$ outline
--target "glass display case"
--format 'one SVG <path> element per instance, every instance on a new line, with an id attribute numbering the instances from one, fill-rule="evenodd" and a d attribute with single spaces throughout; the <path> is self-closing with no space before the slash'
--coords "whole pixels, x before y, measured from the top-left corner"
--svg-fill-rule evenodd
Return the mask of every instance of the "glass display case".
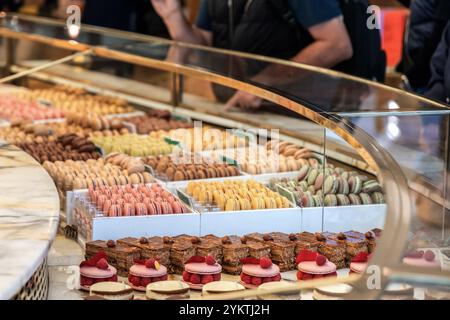
<path id="1" fill-rule="evenodd" d="M 149 171 L 168 189 L 192 210 L 188 215 L 164 217 L 169 220 L 136 220 L 134 216 L 121 220 L 123 228 L 119 231 L 117 218 L 109 220 L 85 206 L 86 194 L 75 190 L 62 195 L 69 224 L 76 221 L 74 210 L 90 221 L 84 235 L 85 241 L 117 239 L 129 236 L 174 236 L 185 233 L 200 237 L 212 234 L 219 236 L 280 232 L 293 236 L 308 232 L 344 242 L 351 248 L 351 233 L 347 233 L 348 240 L 333 238 L 351 230 L 376 239 L 376 248 L 362 272 L 348 274 L 348 257 L 337 277 L 321 277 L 308 281 L 297 281 L 295 273 L 285 276 L 286 284 L 263 290 L 249 290 L 204 297 L 210 299 L 265 298 L 284 297 L 313 289 L 313 298 L 378 299 L 414 298 L 439 299 L 450 296 L 450 192 L 447 185 L 449 169 L 449 107 L 417 95 L 334 71 L 266 57 L 175 42 L 152 37 L 87 26 L 73 30 L 61 22 L 40 18 L 5 14 L 0 17 L 1 54 L 0 61 L 4 61 L 2 84 L 13 84 L 35 90 L 61 84 L 75 86 L 95 94 L 104 94 L 125 100 L 137 110 L 145 112 L 155 109 L 170 111 L 174 117 L 191 123 L 199 135 L 188 141 L 179 136 L 165 136 L 166 141 L 194 156 L 199 155 L 222 160 L 239 168 L 241 175 L 231 178 L 246 183 L 250 180 L 282 195 L 290 203 L 283 208 L 255 210 L 237 210 L 203 203 L 189 191 L 189 181 L 172 182 L 167 171 L 161 175 L 154 164 Z M 225 104 L 238 91 L 260 97 L 263 101 L 260 110 L 225 109 Z M 227 138 L 210 148 L 205 148 L 205 131 L 197 126 L 227 129 L 234 142 L 229 144 Z M 288 166 L 287 158 L 298 160 L 307 148 L 310 160 L 281 169 L 280 158 L 267 157 L 267 150 L 281 157 L 282 165 Z M 265 160 L 272 169 L 261 166 Z M 306 165 L 307 170 L 302 177 L 300 172 Z"/>

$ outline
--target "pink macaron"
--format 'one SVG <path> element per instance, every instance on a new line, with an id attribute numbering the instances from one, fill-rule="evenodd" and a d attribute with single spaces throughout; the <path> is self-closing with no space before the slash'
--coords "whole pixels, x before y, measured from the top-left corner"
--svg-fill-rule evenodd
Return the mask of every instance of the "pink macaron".
<path id="1" fill-rule="evenodd" d="M 350 273 L 355 273 L 360 274 L 364 273 L 367 268 L 368 265 L 367 262 L 351 262 L 350 265 Z"/>
<path id="2" fill-rule="evenodd" d="M 216 262 L 212 256 L 203 257 L 195 256 L 192 257 L 185 263 L 183 275 L 183 281 L 189 285 L 191 289 L 197 290 L 201 290 L 205 284 L 215 281 L 220 281 L 221 278 L 222 266 Z"/>
<path id="3" fill-rule="evenodd" d="M 297 279 L 302 281 L 321 278 L 331 276 L 337 276 L 337 269 L 335 264 L 329 261 L 326 257 L 315 252 L 307 250 L 302 250 L 298 255 L 296 259 L 297 267 L 298 270 L 297 275 Z"/>
<path id="4" fill-rule="evenodd" d="M 353 273 L 361 274 L 364 273 L 367 268 L 368 264 L 368 261 L 371 255 L 369 255 L 364 252 L 362 252 L 352 258 L 350 265 L 350 274 Z"/>
<path id="5" fill-rule="evenodd" d="M 108 281 L 113 282 L 117 282 L 117 272 L 116 268 L 108 264 L 105 252 L 98 252 L 95 256 L 88 260 L 84 261 L 80 264 L 80 288 L 84 290 L 89 291 L 90 286 L 95 283 Z"/>
<path id="6" fill-rule="evenodd" d="M 128 278 L 129 283 L 133 289 L 140 291 L 145 291 L 148 284 L 160 281 L 164 281 L 168 279 L 167 270 L 165 266 L 161 265 L 154 259 L 150 259 L 146 260 L 142 260 L 136 261 L 134 265 L 130 267 Z"/>
<path id="7" fill-rule="evenodd" d="M 256 288 L 263 283 L 278 281 L 282 281 L 281 280 L 280 270 L 278 266 L 272 263 L 271 259 L 264 257 L 260 259 L 248 258 L 242 259 L 243 266 L 242 267 L 242 271 L 240 277 L 241 281 L 240 282 L 244 287 L 249 288 Z"/>

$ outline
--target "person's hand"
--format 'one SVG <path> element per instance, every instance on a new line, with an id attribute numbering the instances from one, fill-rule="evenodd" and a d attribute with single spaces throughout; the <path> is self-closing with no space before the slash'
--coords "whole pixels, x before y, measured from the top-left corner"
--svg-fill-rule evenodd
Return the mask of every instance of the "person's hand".
<path id="1" fill-rule="evenodd" d="M 227 111 L 235 107 L 244 109 L 245 110 L 255 110 L 261 107 L 262 101 L 264 101 L 260 98 L 251 94 L 245 92 L 239 91 L 237 91 L 229 100 L 226 104 L 224 110 Z"/>
<path id="2" fill-rule="evenodd" d="M 179 0 L 151 0 L 151 2 L 156 12 L 160 15 L 163 20 L 167 20 L 168 19 L 175 13 L 181 13 L 181 5 Z"/>

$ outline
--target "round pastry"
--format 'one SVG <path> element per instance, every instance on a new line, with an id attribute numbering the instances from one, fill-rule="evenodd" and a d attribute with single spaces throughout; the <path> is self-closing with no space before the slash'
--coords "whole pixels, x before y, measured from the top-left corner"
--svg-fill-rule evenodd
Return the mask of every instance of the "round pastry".
<path id="1" fill-rule="evenodd" d="M 315 200 L 311 193 L 307 192 L 306 193 L 305 192 L 301 198 L 301 206 L 305 208 L 311 207 L 315 207 Z"/>
<path id="2" fill-rule="evenodd" d="M 260 300 L 301 300 L 301 294 L 299 290 L 295 288 L 293 284 L 286 281 L 279 281 L 275 282 L 267 282 L 260 285 L 257 290 L 262 292 L 256 296 Z M 282 289 L 286 292 L 273 294 L 271 293 L 265 293 L 270 291 L 274 289 Z"/>
<path id="3" fill-rule="evenodd" d="M 166 281 L 168 276 L 167 275 L 167 269 L 165 266 L 161 265 L 154 259 L 150 259 L 146 260 L 136 260 L 134 265 L 130 267 L 128 278 L 128 280 L 133 289 L 140 291 L 145 291 L 148 284 L 160 281 Z"/>
<path id="4" fill-rule="evenodd" d="M 362 188 L 362 192 L 367 193 L 379 192 L 381 191 L 381 187 L 377 180 L 370 180 L 365 182 L 364 181 Z"/>
<path id="5" fill-rule="evenodd" d="M 99 297 L 105 300 L 132 300 L 134 296 L 132 288 L 126 284 L 117 282 L 100 282 L 94 284 L 90 286 L 90 296 L 94 296 Z"/>
<path id="6" fill-rule="evenodd" d="M 241 291 L 245 290 L 245 287 L 238 283 L 231 281 L 216 281 L 208 283 L 202 287 L 202 294 L 203 296 L 211 294 L 217 294 L 234 292 Z"/>
<path id="7" fill-rule="evenodd" d="M 382 296 L 381 295 L 381 300 L 413 300 L 414 298 L 414 288 L 411 286 L 407 284 L 397 283 L 390 283 L 386 288 Z"/>
<path id="8" fill-rule="evenodd" d="M 337 201 L 339 206 L 347 206 L 351 204 L 350 200 L 348 196 L 344 194 L 338 194 L 337 196 L 336 194 Z"/>
<path id="9" fill-rule="evenodd" d="M 204 285 L 214 281 L 220 281 L 221 278 L 222 266 L 216 262 L 213 256 L 202 257 L 198 256 L 193 256 L 185 263 L 183 275 L 183 281 L 187 283 L 191 289 L 198 290 L 202 290 Z"/>
<path id="10" fill-rule="evenodd" d="M 297 279 L 302 281 L 321 278 L 331 276 L 337 276 L 337 269 L 335 264 L 331 262 L 324 256 L 312 251 L 306 250 L 301 250 L 296 259 L 297 267 L 298 270 L 297 275 Z"/>
<path id="11" fill-rule="evenodd" d="M 348 197 L 351 204 L 352 205 L 360 205 L 362 204 L 361 197 L 360 199 L 359 195 L 355 194 L 349 194 Z"/>
<path id="12" fill-rule="evenodd" d="M 85 261 L 81 262 L 80 267 L 80 288 L 83 290 L 89 291 L 91 285 L 96 283 L 108 281 L 111 282 L 117 282 L 117 270 L 113 266 L 109 265 L 106 258 L 106 254 L 104 252 L 100 252 L 91 258 Z"/>
<path id="13" fill-rule="evenodd" d="M 313 293 L 313 299 L 316 300 L 343 300 L 346 295 L 350 293 L 353 289 L 350 285 L 346 284 L 338 284 L 336 285 L 332 285 L 323 287 L 319 287 L 314 290 Z"/>
<path id="14" fill-rule="evenodd" d="M 436 255 L 432 250 L 420 251 L 415 250 L 407 253 L 403 259 L 404 260 L 402 260 L 404 264 L 418 267 L 427 268 L 440 268 L 440 262 Z"/>
<path id="15" fill-rule="evenodd" d="M 363 205 L 368 205 L 372 204 L 372 199 L 370 195 L 366 193 L 361 192 L 359 195 L 360 198 Z"/>
<path id="16" fill-rule="evenodd" d="M 338 201 L 336 195 L 332 194 L 327 194 L 324 199 L 324 205 L 328 207 L 333 207 L 338 205 Z"/>
<path id="17" fill-rule="evenodd" d="M 327 176 L 323 184 L 323 191 L 325 195 L 328 194 L 335 194 L 338 190 L 338 185 L 339 187 L 338 181 L 335 176 L 331 175 L 330 175 L 328 176 Z"/>
<path id="18" fill-rule="evenodd" d="M 171 280 L 169 281 L 162 281 L 154 283 L 149 284 L 146 289 L 146 295 L 147 299 L 152 300 L 166 300 L 187 299 L 190 297 L 189 290 L 189 285 L 181 281 L 175 281 Z"/>
<path id="19" fill-rule="evenodd" d="M 379 192 L 374 192 L 371 196 L 372 200 L 374 204 L 383 204 L 385 203 L 385 199 L 383 193 Z"/>
<path id="20" fill-rule="evenodd" d="M 362 190 L 362 185 L 363 185 L 361 180 L 360 177 L 356 176 L 351 176 L 348 180 L 349 187 L 350 189 L 350 193 L 359 194 Z"/>
<path id="21" fill-rule="evenodd" d="M 319 174 L 319 170 L 315 169 L 313 169 L 309 172 L 307 180 L 308 184 L 308 185 L 312 185 L 314 184 L 316 179 Z"/>
<path id="22" fill-rule="evenodd" d="M 303 180 L 307 177 L 310 170 L 310 166 L 309 165 L 305 165 L 300 168 L 297 178 L 298 181 L 302 181 Z"/>
<path id="23" fill-rule="evenodd" d="M 250 258 L 245 258 L 240 261 L 243 263 L 242 270 L 240 277 L 241 281 L 240 282 L 244 287 L 252 289 L 259 287 L 263 283 L 272 282 L 276 282 L 281 281 L 280 268 L 276 265 L 272 263 L 271 259 L 264 257 L 260 259 Z"/>

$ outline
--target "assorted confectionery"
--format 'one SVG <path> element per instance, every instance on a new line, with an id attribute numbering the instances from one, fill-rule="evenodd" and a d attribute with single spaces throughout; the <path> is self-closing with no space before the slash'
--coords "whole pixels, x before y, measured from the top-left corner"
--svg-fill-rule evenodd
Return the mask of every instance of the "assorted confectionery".
<path id="1" fill-rule="evenodd" d="M 252 138 L 237 131 L 207 125 L 197 128 L 192 121 L 163 110 L 139 111 L 123 99 L 92 93 L 80 88 L 58 85 L 38 89 L 18 90 L 0 94 L 0 118 L 7 122 L 0 127 L 0 139 L 20 148 L 41 164 L 55 183 L 67 221 L 85 246 L 85 261 L 81 262 L 79 288 L 103 299 L 133 299 L 137 292 L 145 292 L 147 299 L 186 299 L 195 290 L 211 294 L 249 289 L 268 290 L 286 282 L 286 273 L 291 272 L 296 282 L 325 277 L 335 277 L 340 269 L 352 273 L 363 273 L 382 231 L 374 229 L 364 233 L 355 230 L 340 233 L 324 232 L 262 232 L 258 220 L 240 220 L 274 215 L 272 219 L 281 220 L 287 215 L 297 218 L 304 208 L 323 207 L 343 207 L 384 204 L 384 193 L 376 177 L 362 171 L 351 171 L 330 162 L 323 155 L 291 142 L 276 140 L 265 141 L 259 146 L 252 145 Z M 218 217 L 233 217 L 233 227 L 255 228 L 250 232 L 231 232 L 229 222 L 213 222 L 222 228 L 221 236 L 193 234 L 189 223 L 202 220 L 205 214 L 212 221 Z M 435 261 L 430 252 L 411 252 L 405 258 L 405 264 L 434 266 Z M 165 232 L 184 228 L 190 231 L 180 232 Z M 316 218 L 322 220 L 322 212 L 317 211 Z"/>
<path id="2" fill-rule="evenodd" d="M 115 240 L 97 240 L 86 243 L 86 260 L 81 263 L 81 288 L 87 290 L 94 284 L 107 281 L 117 282 L 118 276 L 128 281 L 128 285 L 139 291 L 148 291 L 150 284 L 163 281 L 181 281 L 193 290 L 201 290 L 211 282 L 221 281 L 223 275 L 234 276 L 243 287 L 254 289 L 266 283 L 283 281 L 283 272 L 294 271 L 299 282 L 326 277 L 336 277 L 338 270 L 346 269 L 350 273 L 363 273 L 376 246 L 377 240 L 381 235 L 381 229 L 374 229 L 364 233 L 353 231 L 338 233 L 313 233 L 305 232 L 290 234 L 279 232 L 247 234 L 241 237 L 233 235 L 219 237 L 212 234 L 200 237 L 183 234 L 172 237 L 127 237 Z M 424 261 L 431 261 L 431 253 L 426 251 Z M 91 277 L 96 272 L 99 277 Z M 169 286 L 174 284 L 169 282 Z"/>
<path id="3" fill-rule="evenodd" d="M 126 118 L 126 122 L 135 125 L 137 134 L 148 134 L 152 132 L 159 131 L 168 131 L 176 129 L 185 128 L 190 128 L 194 125 L 190 122 L 174 119 L 169 111 L 163 110 L 153 110 L 148 112 L 144 115 L 139 115 L 128 117 Z M 122 119 L 116 119 L 120 121 Z"/>

